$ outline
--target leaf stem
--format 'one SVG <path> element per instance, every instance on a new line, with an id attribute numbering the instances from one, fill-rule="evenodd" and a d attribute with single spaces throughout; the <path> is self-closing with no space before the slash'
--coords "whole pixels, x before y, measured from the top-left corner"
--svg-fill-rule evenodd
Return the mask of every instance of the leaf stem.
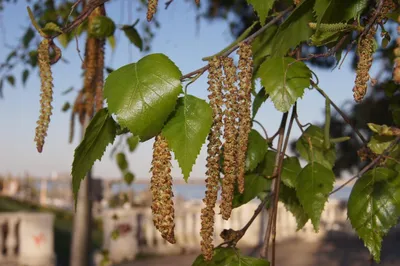
<path id="1" fill-rule="evenodd" d="M 325 116 L 324 135 L 324 145 L 325 149 L 329 149 L 331 145 L 330 138 L 330 131 L 331 117 L 330 100 L 329 98 L 325 98 Z"/>

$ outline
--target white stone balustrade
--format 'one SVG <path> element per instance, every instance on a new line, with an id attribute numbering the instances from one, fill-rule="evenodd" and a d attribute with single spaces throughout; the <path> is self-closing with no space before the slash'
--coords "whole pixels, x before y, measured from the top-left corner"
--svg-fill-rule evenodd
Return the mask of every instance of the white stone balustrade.
<path id="1" fill-rule="evenodd" d="M 134 258 L 138 252 L 150 254 L 176 254 L 198 250 L 200 246 L 200 228 L 201 226 L 200 215 L 203 205 L 202 201 L 194 200 L 180 203 L 176 208 L 175 219 L 175 234 L 177 243 L 172 245 L 162 239 L 160 234 L 154 227 L 150 208 L 133 208 L 129 209 L 123 208 L 104 210 L 103 214 L 104 234 L 104 249 L 109 250 L 111 260 L 119 261 L 123 258 L 128 259 Z M 341 201 L 331 199 L 325 204 L 325 209 L 321 216 L 320 233 L 316 234 L 310 221 L 300 230 L 296 232 L 297 226 L 296 221 L 292 214 L 286 210 L 283 204 L 279 203 L 277 221 L 277 242 L 290 238 L 296 237 L 306 241 L 316 241 L 325 235 L 326 232 L 333 230 L 339 230 L 351 233 L 353 232 L 347 218 L 347 210 L 341 206 Z M 219 203 L 215 209 L 215 233 L 214 240 L 216 245 L 220 244 L 223 240 L 219 235 L 223 230 L 231 228 L 235 230 L 241 229 L 248 221 L 258 206 L 259 202 L 252 202 L 233 210 L 231 217 L 228 221 L 223 220 L 219 214 Z M 256 246 L 262 242 L 267 222 L 267 216 L 264 210 L 254 221 L 238 245 L 240 247 L 252 247 Z M 119 240 L 112 240 L 111 235 L 113 231 L 120 223 L 125 223 L 130 225 L 134 232 L 126 235 L 126 238 Z"/>
<path id="2" fill-rule="evenodd" d="M 5 251 L 0 253 L 0 265 L 6 265 L 10 264 L 14 265 L 35 266 L 55 266 L 54 239 L 53 229 L 54 215 L 52 214 L 44 213 L 12 212 L 10 213 L 0 213 L 0 251 Z"/>

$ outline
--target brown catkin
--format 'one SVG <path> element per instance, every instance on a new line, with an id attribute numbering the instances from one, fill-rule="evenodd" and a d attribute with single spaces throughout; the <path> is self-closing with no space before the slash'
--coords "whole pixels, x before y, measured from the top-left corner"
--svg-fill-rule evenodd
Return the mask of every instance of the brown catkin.
<path id="1" fill-rule="evenodd" d="M 201 248 L 204 259 L 208 261 L 212 259 L 213 253 L 213 243 L 214 225 L 215 213 L 214 209 L 216 202 L 219 188 L 220 168 L 221 140 L 222 116 L 223 115 L 221 107 L 223 104 L 222 85 L 221 80 L 222 75 L 221 62 L 220 58 L 214 57 L 210 62 L 208 80 L 209 88 L 208 86 L 209 96 L 208 96 L 213 113 L 213 123 L 208 138 L 207 155 L 206 188 L 205 196 L 203 200 L 205 206 L 201 211 L 201 229 L 200 234 L 202 239 L 201 242 Z"/>
<path id="2" fill-rule="evenodd" d="M 372 24 L 368 32 L 363 36 L 359 43 L 358 52 L 359 57 L 359 61 L 357 67 L 356 74 L 355 85 L 353 89 L 353 96 L 356 102 L 360 102 L 366 95 L 368 86 L 368 82 L 370 79 L 369 71 L 372 65 L 373 59 L 373 55 L 375 48 L 375 36 L 377 29 L 378 25 L 386 22 L 385 16 L 397 7 L 392 0 L 384 0 L 381 11 L 376 17 L 376 10 L 374 10 L 370 16 L 368 23 L 369 25 Z"/>
<path id="3" fill-rule="evenodd" d="M 253 65 L 252 52 L 251 45 L 244 42 L 242 42 L 239 47 L 238 53 L 240 57 L 239 60 L 238 67 L 240 71 L 239 74 L 239 91 L 238 98 L 239 120 L 238 150 L 237 152 L 238 184 L 239 192 L 243 194 L 244 188 L 245 162 L 248 142 L 248 136 L 251 130 L 252 125 L 251 118 L 251 95 L 252 81 Z"/>
<path id="4" fill-rule="evenodd" d="M 38 48 L 38 61 L 41 83 L 41 93 L 40 106 L 41 104 L 40 115 L 37 124 L 35 135 L 35 140 L 37 147 L 38 152 L 41 153 L 42 152 L 45 139 L 49 125 L 52 111 L 53 87 L 52 81 L 53 81 L 50 63 L 49 49 L 50 45 L 48 39 L 43 39 Z"/>
<path id="5" fill-rule="evenodd" d="M 153 147 L 153 155 L 151 173 L 152 171 L 151 183 L 152 203 L 151 207 L 153 215 L 153 221 L 156 229 L 160 231 L 163 238 L 172 244 L 176 242 L 174 234 L 174 213 L 172 185 L 171 166 L 171 156 L 167 141 L 162 135 L 157 135 Z"/>
<path id="6" fill-rule="evenodd" d="M 400 84 L 400 36 L 397 38 L 396 43 L 396 48 L 394 49 L 395 61 L 394 59 L 395 64 L 393 72 L 393 81 L 398 84 Z M 398 35 L 400 35 L 400 25 L 397 27 Z M 398 18 L 398 23 L 400 24 L 400 15 Z"/>
<path id="7" fill-rule="evenodd" d="M 224 171 L 224 177 L 222 181 L 222 186 L 221 203 L 220 207 L 222 216 L 223 219 L 228 220 L 230 217 L 232 209 L 232 203 L 237 175 L 237 154 L 238 144 L 237 140 L 238 132 L 238 102 L 237 104 L 238 96 L 238 90 L 236 86 L 237 78 L 236 74 L 237 70 L 232 58 L 223 58 L 223 65 L 225 74 L 224 85 L 225 98 L 224 123 L 224 163 L 223 167 Z"/>
<path id="8" fill-rule="evenodd" d="M 151 21 L 153 17 L 156 12 L 158 3 L 158 0 L 148 0 L 148 4 L 147 17 L 147 21 L 149 22 Z"/>
<path id="9" fill-rule="evenodd" d="M 99 43 L 97 55 L 98 55 L 97 60 L 97 66 L 96 81 L 95 88 L 96 86 L 95 99 L 96 97 L 95 108 L 96 112 L 103 108 L 103 97 L 104 77 L 104 52 L 105 40 L 99 40 Z"/>
<path id="10" fill-rule="evenodd" d="M 200 5 L 200 0 L 195 0 L 196 5 Z"/>

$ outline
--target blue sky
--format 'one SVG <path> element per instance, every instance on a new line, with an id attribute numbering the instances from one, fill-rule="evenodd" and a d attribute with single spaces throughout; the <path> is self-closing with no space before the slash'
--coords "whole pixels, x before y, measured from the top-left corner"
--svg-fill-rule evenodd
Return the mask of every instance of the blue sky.
<path id="1" fill-rule="evenodd" d="M 53 66 L 54 88 L 53 113 L 43 152 L 39 154 L 33 141 L 36 122 L 39 112 L 40 81 L 37 72 L 31 75 L 25 88 L 18 82 L 15 89 L 7 85 L 3 88 L 4 98 L 0 100 L 0 175 L 10 173 L 18 175 L 28 172 L 36 176 L 49 176 L 52 172 L 69 173 L 73 158 L 74 149 L 78 144 L 79 133 L 77 130 L 74 144 L 68 144 L 69 124 L 69 113 L 60 112 L 62 105 L 76 97 L 74 93 L 64 96 L 60 94 L 71 86 L 78 88 L 82 87 L 81 72 L 81 64 L 74 42 L 63 52 L 63 56 L 70 62 L 67 64 L 60 62 Z M 167 10 L 163 9 L 165 3 L 160 1 L 157 16 L 161 26 L 156 32 L 150 53 L 164 53 L 172 59 L 184 74 L 205 65 L 201 58 L 218 52 L 233 40 L 227 23 L 221 20 L 209 21 L 201 21 L 198 32 L 195 18 L 196 10 L 192 1 L 174 1 Z M 333 71 L 313 69 L 319 77 L 321 86 L 333 100 L 340 105 L 346 100 L 351 100 L 354 75 L 349 66 L 350 60 L 347 60 L 340 70 Z M 5 30 L 0 30 L 0 61 L 4 60 L 9 51 L 4 45 L 4 40 L 9 44 L 15 44 L 28 23 L 25 1 L 19 1 L 18 5 L 8 5 L 0 18 Z M 323 121 L 323 110 L 324 102 L 316 91 L 307 91 L 298 103 L 298 111 L 300 119 L 303 123 L 317 123 Z M 107 46 L 106 59 L 107 65 L 117 68 L 140 59 L 145 54 L 141 53 L 121 34 L 117 34 L 118 45 L 113 55 Z M 145 143 L 141 143 L 136 151 L 128 156 L 131 170 L 140 178 L 149 177 L 152 148 L 152 140 Z M 145 20 L 145 12 L 136 13 L 134 6 L 130 16 L 127 10 L 131 7 L 128 0 L 118 0 L 107 4 L 108 15 L 118 24 L 130 24 L 137 19 Z M 260 110 L 256 119 L 265 125 L 269 133 L 273 134 L 279 125 L 281 114 L 275 110 L 272 103 L 268 101 Z M 109 158 L 110 145 L 101 162 L 96 162 L 94 168 L 95 176 L 108 177 L 119 177 L 120 173 L 114 161 Z M 202 98 L 206 98 L 206 74 L 189 88 L 189 93 Z M 204 146 L 192 171 L 191 177 L 203 177 L 205 172 L 205 162 L 206 154 Z M 180 170 L 174 161 L 173 177 L 182 177 Z M 295 126 L 291 137 L 298 138 L 301 132 Z M 79 41 L 80 50 L 84 52 L 84 40 Z M 20 76 L 21 68 L 14 73 Z"/>

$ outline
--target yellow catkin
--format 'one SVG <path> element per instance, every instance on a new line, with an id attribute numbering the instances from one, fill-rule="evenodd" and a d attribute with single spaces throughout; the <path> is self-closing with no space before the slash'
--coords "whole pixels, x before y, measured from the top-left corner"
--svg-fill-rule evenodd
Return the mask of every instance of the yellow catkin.
<path id="1" fill-rule="evenodd" d="M 386 22 L 385 16 L 396 8 L 396 6 L 392 0 L 384 0 L 381 11 L 376 17 L 376 9 L 371 15 L 368 24 L 374 23 L 373 24 L 366 35 L 360 40 L 358 49 L 359 61 L 357 66 L 355 84 L 353 88 L 353 96 L 356 102 L 360 102 L 366 95 L 368 86 L 368 82 L 370 79 L 369 71 L 372 65 L 373 59 L 373 55 L 375 48 L 375 36 L 377 29 L 378 25 L 383 24 Z M 375 22 L 371 21 L 375 18 Z"/>
<path id="2" fill-rule="evenodd" d="M 158 3 L 158 0 L 148 0 L 148 4 L 147 17 L 147 21 L 149 22 L 151 21 L 153 17 L 156 12 Z"/>
<path id="3" fill-rule="evenodd" d="M 208 86 L 209 96 L 208 96 L 213 113 L 213 123 L 208 138 L 207 155 L 206 188 L 205 196 L 203 200 L 205 206 L 201 211 L 201 229 L 200 234 L 202 239 L 201 242 L 201 250 L 205 260 L 210 261 L 213 255 L 213 243 L 214 225 L 215 213 L 214 209 L 216 202 L 219 188 L 220 168 L 221 139 L 222 115 L 223 115 L 221 107 L 223 104 L 222 85 L 221 80 L 222 75 L 221 62 L 220 58 L 215 57 L 211 60 L 209 70 L 208 80 L 209 88 Z"/>
<path id="4" fill-rule="evenodd" d="M 395 64 L 393 72 L 393 81 L 398 84 L 400 84 L 400 37 L 398 37 L 396 41 L 396 48 L 394 49 L 395 61 L 394 59 Z M 398 35 L 400 35 L 400 25 L 397 27 Z M 400 24 L 400 15 L 398 18 L 398 23 Z"/>
<path id="5" fill-rule="evenodd" d="M 174 213 L 172 185 L 171 166 L 171 156 L 167 141 L 162 135 L 157 135 L 153 147 L 153 155 L 151 173 L 152 171 L 151 183 L 152 203 L 151 207 L 153 215 L 153 221 L 156 229 L 160 231 L 163 238 L 172 243 L 176 243 L 174 232 L 175 225 L 174 222 Z"/>
<path id="6" fill-rule="evenodd" d="M 40 115 L 37 124 L 35 135 L 35 140 L 37 147 L 38 152 L 41 153 L 42 152 L 45 139 L 49 125 L 52 111 L 53 87 L 52 81 L 53 81 L 50 63 L 49 48 L 49 40 L 43 39 L 38 48 L 38 61 L 41 83 L 41 93 L 40 106 L 41 104 Z"/>
<path id="7" fill-rule="evenodd" d="M 225 97 L 224 124 L 224 163 L 223 167 L 224 171 L 224 177 L 222 181 L 222 186 L 221 203 L 220 207 L 222 216 L 223 219 L 228 220 L 230 217 L 232 209 L 232 203 L 237 175 L 237 155 L 238 143 L 237 139 L 238 133 L 238 90 L 235 84 L 237 81 L 237 77 L 236 73 L 237 71 L 232 58 L 223 58 L 223 65 L 225 74 L 224 85 Z"/>
<path id="8" fill-rule="evenodd" d="M 240 58 L 239 59 L 238 67 L 240 71 L 239 74 L 239 92 L 238 97 L 239 119 L 238 151 L 237 152 L 238 184 L 239 192 L 243 194 L 244 188 L 245 162 L 248 142 L 248 136 L 251 130 L 252 125 L 251 118 L 251 95 L 252 81 L 253 65 L 252 52 L 251 45 L 244 42 L 240 44 L 238 52 Z"/>

